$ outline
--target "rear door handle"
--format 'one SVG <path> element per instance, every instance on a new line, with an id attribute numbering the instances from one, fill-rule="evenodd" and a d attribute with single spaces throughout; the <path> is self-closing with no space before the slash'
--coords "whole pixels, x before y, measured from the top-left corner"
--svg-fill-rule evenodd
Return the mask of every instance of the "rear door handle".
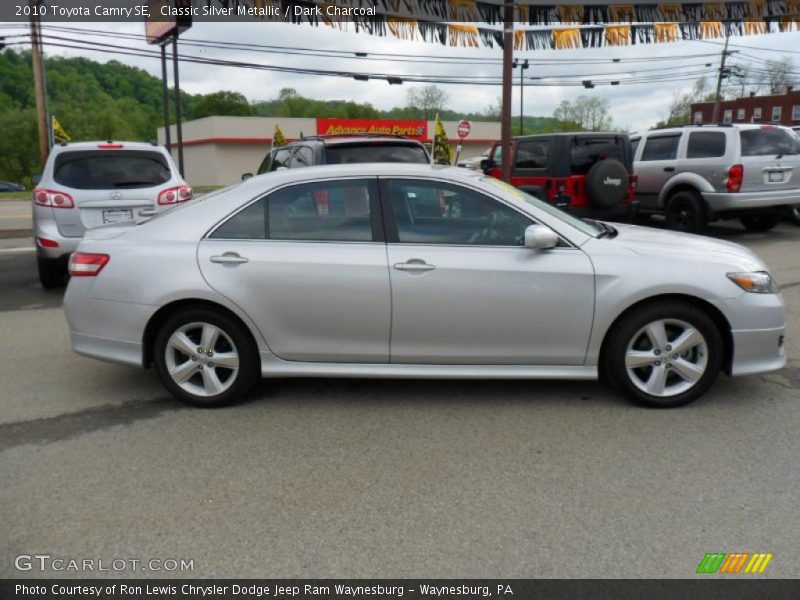
<path id="1" fill-rule="evenodd" d="M 419 259 L 412 259 L 404 263 L 396 263 L 392 266 L 398 270 L 404 271 L 419 272 L 430 271 L 436 268 L 434 265 L 430 265 Z"/>
<path id="2" fill-rule="evenodd" d="M 234 252 L 227 252 L 221 255 L 215 255 L 210 257 L 210 261 L 214 263 L 229 264 L 238 264 L 250 262 L 248 258 L 240 256 L 240 255 Z"/>
<path id="3" fill-rule="evenodd" d="M 665 167 L 664 170 L 666 172 L 673 172 L 675 171 L 675 167 Z"/>

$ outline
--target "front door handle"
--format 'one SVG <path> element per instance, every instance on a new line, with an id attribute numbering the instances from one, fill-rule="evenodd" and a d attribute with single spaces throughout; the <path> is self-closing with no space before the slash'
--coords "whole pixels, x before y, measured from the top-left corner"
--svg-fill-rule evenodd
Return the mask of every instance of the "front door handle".
<path id="1" fill-rule="evenodd" d="M 227 252 L 221 255 L 215 255 L 210 257 L 210 261 L 214 263 L 229 264 L 238 264 L 250 262 L 248 258 L 240 256 L 240 255 L 234 252 Z"/>
<path id="2" fill-rule="evenodd" d="M 430 271 L 436 268 L 434 265 L 428 264 L 424 261 L 420 259 L 412 259 L 403 263 L 396 263 L 392 266 L 398 270 L 404 271 L 419 272 Z"/>
<path id="3" fill-rule="evenodd" d="M 664 170 L 666 172 L 673 172 L 676 170 L 675 167 L 665 167 Z"/>

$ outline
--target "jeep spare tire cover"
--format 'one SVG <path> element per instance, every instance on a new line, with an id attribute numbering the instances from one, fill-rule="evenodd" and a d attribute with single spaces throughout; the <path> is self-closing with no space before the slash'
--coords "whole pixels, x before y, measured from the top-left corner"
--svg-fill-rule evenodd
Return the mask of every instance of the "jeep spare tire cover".
<path id="1" fill-rule="evenodd" d="M 588 171 L 585 184 L 588 198 L 594 208 L 604 209 L 614 207 L 627 198 L 630 178 L 627 168 L 620 162 L 613 159 L 605 159 L 597 162 Z"/>

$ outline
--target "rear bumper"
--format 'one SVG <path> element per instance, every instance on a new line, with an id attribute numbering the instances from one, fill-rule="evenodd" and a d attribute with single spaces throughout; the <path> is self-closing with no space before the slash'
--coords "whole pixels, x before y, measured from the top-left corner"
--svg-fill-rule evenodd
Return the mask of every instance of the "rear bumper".
<path id="1" fill-rule="evenodd" d="M 36 239 L 36 246 L 37 256 L 46 259 L 56 259 L 67 260 L 70 254 L 76 251 L 82 239 L 81 237 L 66 237 L 59 233 L 56 223 L 51 220 L 36 220 L 34 223 L 34 236 Z M 41 239 L 48 240 L 57 243 L 58 247 L 45 247 L 39 240 Z"/>
<path id="2" fill-rule="evenodd" d="M 703 193 L 703 197 L 711 210 L 718 211 L 761 208 L 767 209 L 773 207 L 800 204 L 800 189 L 795 189 L 758 192 L 720 193 Z"/>

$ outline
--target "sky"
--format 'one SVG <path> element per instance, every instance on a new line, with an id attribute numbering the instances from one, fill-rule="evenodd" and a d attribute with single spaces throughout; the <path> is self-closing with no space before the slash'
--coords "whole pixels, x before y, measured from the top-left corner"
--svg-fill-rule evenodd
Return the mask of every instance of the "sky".
<path id="1" fill-rule="evenodd" d="M 689 89 L 702 71 L 715 81 L 723 40 L 592 49 L 524 51 L 514 55 L 534 63 L 542 60 L 551 64 L 534 64 L 525 73 L 526 77 L 543 78 L 524 87 L 524 111 L 527 116 L 551 116 L 559 102 L 585 95 L 608 100 L 613 123 L 632 132 L 645 130 L 667 116 L 670 103 L 675 94 Z M 182 63 L 180 73 L 181 87 L 191 93 L 207 93 L 222 90 L 238 91 L 252 101 L 274 99 L 281 88 L 290 87 L 307 97 L 323 100 L 350 100 L 370 103 L 381 110 L 404 105 L 408 88 L 418 84 L 389 85 L 385 80 L 365 81 L 313 75 L 293 74 Z M 184 34 L 184 38 L 279 46 L 290 46 L 321 50 L 341 50 L 391 54 L 398 58 L 413 54 L 501 59 L 501 48 L 464 48 L 355 33 L 351 23 L 348 31 L 333 30 L 327 27 L 284 23 L 210 23 L 197 23 Z M 287 66 L 376 72 L 403 75 L 470 75 L 501 76 L 500 64 L 481 65 L 423 64 L 413 62 L 297 56 L 278 53 L 268 54 L 231 50 L 184 47 L 181 52 L 210 57 Z M 795 60 L 795 71 L 800 72 L 800 31 L 753 36 L 731 37 L 731 49 L 739 51 L 729 61 L 742 63 L 788 56 Z M 465 112 L 482 112 L 490 105 L 499 104 L 500 86 L 458 85 L 441 85 L 448 95 L 448 108 Z M 113 59 L 142 68 L 160 78 L 160 61 L 150 58 L 115 55 L 111 53 L 49 47 L 45 52 L 50 56 L 83 56 L 102 62 Z M 143 34 L 144 26 L 137 23 L 78 23 L 60 24 L 77 29 L 142 34 L 142 38 L 115 42 L 121 45 L 147 49 Z M 622 84 L 617 86 L 599 85 L 592 89 L 554 85 L 559 79 L 582 80 L 597 77 L 610 79 L 602 73 L 612 73 Z M 682 77 L 683 81 L 625 84 L 626 79 L 657 73 Z M 78 34 L 60 32 L 53 34 L 106 43 L 110 40 L 84 31 Z M 519 86 L 514 86 L 512 114 L 519 115 L 520 100 Z M 0 23 L 0 35 L 11 33 L 8 23 Z M 603 59 L 594 64 L 579 64 L 588 59 Z M 640 62 L 627 62 L 631 59 L 647 59 Z M 520 75 L 515 70 L 515 83 Z"/>

